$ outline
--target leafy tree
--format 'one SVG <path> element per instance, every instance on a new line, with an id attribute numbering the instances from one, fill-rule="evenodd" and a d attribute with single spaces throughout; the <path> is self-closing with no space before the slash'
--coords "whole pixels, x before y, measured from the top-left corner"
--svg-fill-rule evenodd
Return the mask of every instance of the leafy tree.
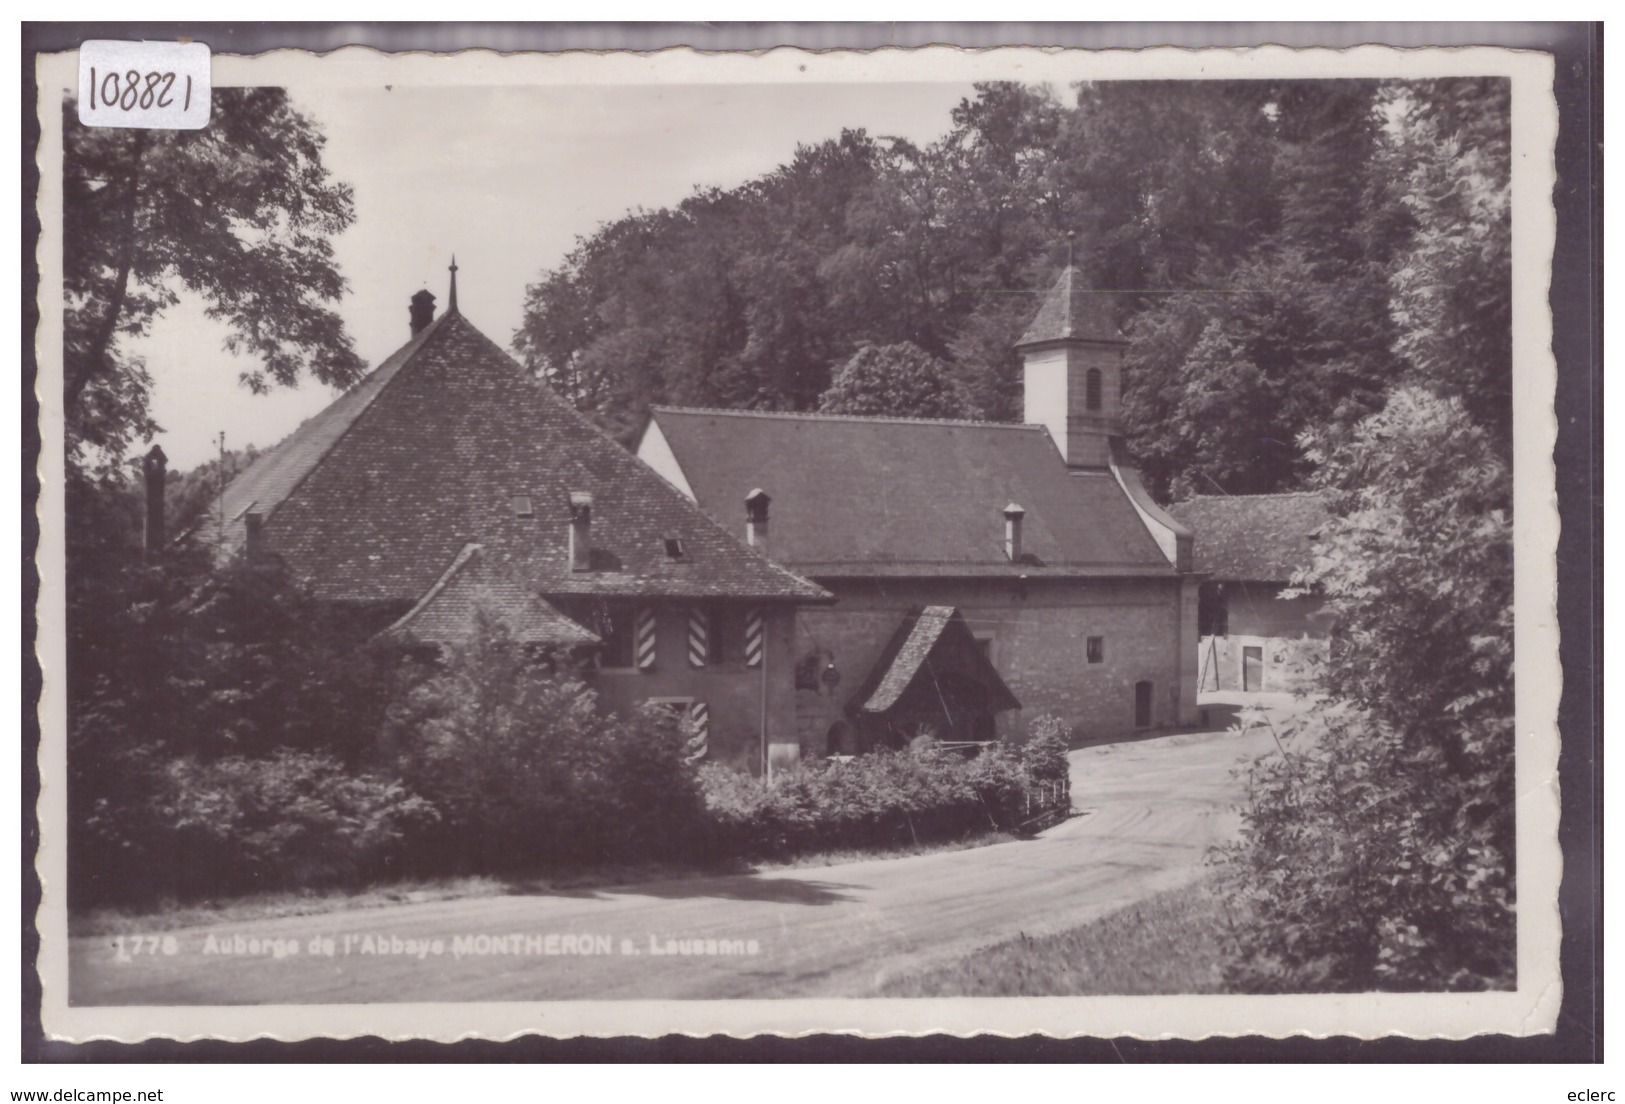
<path id="1" fill-rule="evenodd" d="M 966 404 L 956 388 L 950 367 L 910 343 L 884 346 L 865 346 L 842 367 L 820 400 L 819 410 L 826 413 L 912 417 L 957 418 L 966 416 Z"/>
<path id="2" fill-rule="evenodd" d="M 949 345 L 949 364 L 958 392 L 962 395 L 969 415 L 986 421 L 1019 422 L 1024 414 L 1021 361 L 1014 347 L 1032 319 L 1035 295 L 991 294 L 983 298 L 960 325 Z M 1043 288 L 1043 282 L 1028 282 L 1028 287 Z"/>
<path id="3" fill-rule="evenodd" d="M 1480 424 L 1493 428 L 1503 457 L 1511 456 L 1511 301 L 1510 84 L 1504 77 L 1417 82 L 1390 89 L 1387 100 L 1401 118 L 1393 153 L 1395 177 L 1403 182 L 1403 203 L 1415 222 L 1415 232 L 1393 265 L 1391 307 L 1398 330 L 1396 349 L 1418 381 L 1459 398 Z"/>
<path id="4" fill-rule="evenodd" d="M 1133 309 L 1155 304 L 1158 292 L 1193 291 L 1214 286 L 1198 274 L 1231 264 L 1279 228 L 1281 203 L 1272 168 L 1277 139 L 1269 110 L 1271 88 L 1266 82 L 1107 81 L 1078 84 L 1075 110 L 1068 113 L 1057 141 L 1059 189 L 1075 198 L 1076 212 L 1069 221 L 1090 232 L 1080 242 L 1086 272 L 1102 286 L 1117 289 Z"/>
<path id="5" fill-rule="evenodd" d="M 1235 984 L 1263 990 L 1473 989 L 1510 986 L 1515 981 L 1514 788 L 1510 478 L 1489 431 L 1473 423 L 1459 402 L 1408 387 L 1394 392 L 1384 409 L 1342 434 L 1324 434 L 1309 444 L 1318 483 L 1330 496 L 1331 515 L 1300 584 L 1322 592 L 1338 627 L 1321 686 L 1327 695 L 1280 756 L 1253 766 L 1241 842 L 1228 850 L 1225 872 L 1237 910 Z"/>
<path id="6" fill-rule="evenodd" d="M 391 725 L 395 761 L 408 784 L 435 804 L 444 819 L 432 861 L 489 870 L 679 856 L 698 841 L 699 793 L 694 771 L 686 762 L 685 734 L 674 718 L 656 708 L 625 718 L 599 711 L 597 697 L 565 658 L 537 655 L 517 645 L 500 615 L 481 605 L 469 636 L 446 650 L 433 670 L 398 704 Z"/>
<path id="7" fill-rule="evenodd" d="M 226 349 L 256 358 L 241 380 L 255 390 L 296 383 L 305 374 L 338 387 L 352 382 L 364 368 L 331 307 L 346 287 L 333 261 L 330 239 L 354 221 L 351 189 L 331 180 L 321 157 L 325 138 L 280 88 L 216 89 L 211 126 L 194 132 L 81 127 L 72 101 L 64 105 L 65 414 L 71 454 L 78 464 L 111 472 L 135 441 L 156 432 L 148 404 L 152 380 L 145 364 L 119 346 L 122 338 L 143 335 L 185 288 L 203 297 L 210 316 L 230 326 Z"/>
<path id="8" fill-rule="evenodd" d="M 1473 418 L 1507 438 L 1510 348 L 1506 82 L 1449 79 L 1385 84 L 1373 81 L 1082 82 L 1067 105 L 1046 88 L 984 82 L 949 114 L 942 139 L 926 144 L 847 131 L 839 140 L 799 149 L 790 164 L 736 189 L 701 192 L 670 211 L 633 213 L 583 240 L 561 268 L 532 286 L 518 342 L 533 366 L 613 430 L 628 436 L 641 426 L 647 403 L 665 401 L 744 408 L 813 409 L 858 349 L 908 344 L 950 364 L 959 413 L 1003 421 L 1021 417 L 1019 362 L 1012 348 L 1053 278 L 1064 234 L 1077 231 L 1074 261 L 1094 286 L 1115 292 L 1128 347 L 1124 426 L 1155 491 L 1263 492 L 1300 487 L 1312 468 L 1297 441 L 1307 429 L 1351 426 L 1377 409 L 1395 384 L 1409 380 L 1461 398 Z"/>
<path id="9" fill-rule="evenodd" d="M 1250 188 L 1272 199 L 1257 209 L 1250 240 L 1238 237 L 1224 251 L 1175 260 L 1189 272 L 1187 285 L 1145 306 L 1132 321 L 1125 422 L 1154 486 L 1176 493 L 1217 488 L 1234 493 L 1268 492 L 1297 486 L 1309 468 L 1296 443 L 1304 431 L 1324 425 L 1349 426 L 1375 409 L 1398 372 L 1393 325 L 1387 307 L 1387 271 L 1400 230 L 1392 212 L 1397 200 L 1385 190 L 1375 82 L 1284 82 L 1268 90 L 1247 135 L 1258 175 Z M 1172 199 L 1165 204 L 1176 218 L 1182 208 Z M 1259 134 L 1269 137 L 1262 152 L 1255 146 Z"/>

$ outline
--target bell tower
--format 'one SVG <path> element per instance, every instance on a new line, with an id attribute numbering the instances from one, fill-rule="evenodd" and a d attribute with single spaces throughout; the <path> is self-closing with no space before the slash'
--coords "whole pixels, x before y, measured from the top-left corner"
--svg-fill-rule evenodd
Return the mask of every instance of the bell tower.
<path id="1" fill-rule="evenodd" d="M 1069 243 L 1068 263 L 1016 347 L 1023 364 L 1024 422 L 1046 426 L 1070 468 L 1107 469 L 1111 463 L 1111 438 L 1121 434 L 1122 359 L 1127 343 L 1116 326 L 1110 294 L 1093 290 L 1071 260 Z"/>

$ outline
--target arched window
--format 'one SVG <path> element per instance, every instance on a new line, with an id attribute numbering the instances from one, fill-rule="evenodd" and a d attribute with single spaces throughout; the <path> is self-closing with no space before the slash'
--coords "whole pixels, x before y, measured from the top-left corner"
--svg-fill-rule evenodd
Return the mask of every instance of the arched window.
<path id="1" fill-rule="evenodd" d="M 1102 372 L 1098 369 L 1089 369 L 1085 376 L 1085 393 L 1086 409 L 1090 411 L 1097 411 L 1101 409 L 1102 403 Z"/>

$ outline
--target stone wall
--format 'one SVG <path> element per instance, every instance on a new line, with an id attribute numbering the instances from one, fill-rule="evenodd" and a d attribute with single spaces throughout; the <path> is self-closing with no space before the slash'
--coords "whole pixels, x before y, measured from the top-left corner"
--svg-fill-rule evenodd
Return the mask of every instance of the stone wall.
<path id="1" fill-rule="evenodd" d="M 1152 683 L 1152 727 L 1170 727 L 1195 721 L 1195 669 L 1188 660 L 1195 647 L 1194 589 L 1172 578 L 1132 580 L 818 580 L 838 595 L 835 607 L 802 609 L 797 616 L 796 655 L 801 662 L 816 654 L 820 671 L 833 665 L 840 681 L 797 691 L 797 724 L 806 753 L 819 755 L 830 728 L 843 720 L 845 707 L 910 609 L 928 605 L 956 606 L 977 638 L 988 641 L 990 659 L 1024 707 L 1000 716 L 1000 731 L 1007 734 L 1020 728 L 1023 718 L 1053 713 L 1075 727 L 1080 738 L 1115 737 L 1136 731 L 1135 685 L 1142 680 Z M 1088 663 L 1086 640 L 1092 636 L 1102 637 L 1103 655 L 1100 663 Z"/>
<path id="2" fill-rule="evenodd" d="M 737 639 L 722 663 L 696 668 L 689 666 L 686 643 L 687 607 L 668 604 L 657 609 L 656 660 L 653 670 L 600 669 L 596 681 L 604 708 L 627 712 L 653 698 L 689 698 L 706 703 L 709 713 L 708 761 L 724 763 L 754 774 L 761 771 L 764 742 L 762 736 L 763 668 L 746 666 Z M 767 743 L 795 742 L 797 729 L 792 642 L 795 615 L 788 606 L 767 606 L 764 633 L 767 703 Z"/>
<path id="3" fill-rule="evenodd" d="M 1323 611 L 1323 599 L 1314 596 L 1280 597 L 1286 586 L 1263 583 L 1244 583 L 1232 582 L 1225 584 L 1224 590 L 1228 619 L 1228 630 L 1231 635 L 1275 638 L 1325 637 L 1329 629 Z"/>
<path id="4" fill-rule="evenodd" d="M 1310 636 L 1288 637 L 1271 637 L 1233 634 L 1227 637 L 1205 636 L 1199 639 L 1197 652 L 1200 687 L 1203 692 L 1229 691 L 1296 692 L 1310 689 L 1316 668 L 1325 657 L 1327 644 L 1324 639 Z M 1249 646 L 1260 649 L 1260 686 L 1246 686 L 1244 669 L 1245 651 Z"/>

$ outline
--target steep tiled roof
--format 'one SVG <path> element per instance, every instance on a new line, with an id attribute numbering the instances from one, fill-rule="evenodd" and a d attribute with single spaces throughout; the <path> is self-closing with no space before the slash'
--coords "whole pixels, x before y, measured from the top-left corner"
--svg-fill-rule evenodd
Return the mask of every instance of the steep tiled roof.
<path id="1" fill-rule="evenodd" d="M 1296 570 L 1309 565 L 1313 538 L 1325 523 L 1327 515 L 1323 498 L 1314 491 L 1263 495 L 1199 496 L 1171 506 L 1168 511 L 1194 531 L 1195 569 L 1212 574 L 1216 579 L 1287 582 Z"/>
<path id="2" fill-rule="evenodd" d="M 244 514 L 252 510 L 268 515 L 291 494 L 368 407 L 399 370 L 444 321 L 444 317 L 430 325 L 322 411 L 304 422 L 288 437 L 272 449 L 262 453 L 227 486 L 224 496 L 225 548 L 228 552 L 241 546 L 245 538 Z"/>
<path id="3" fill-rule="evenodd" d="M 966 655 L 982 655 L 971 632 L 954 607 L 929 606 L 902 624 L 875 667 L 872 688 L 865 687 L 855 696 L 854 703 L 861 712 L 883 713 L 893 707 L 922 673 L 930 674 L 930 657 L 945 637 L 958 633 L 967 647 Z M 995 711 L 1020 708 L 1020 704 L 990 663 L 985 663 L 984 682 L 990 690 L 990 707 Z"/>
<path id="4" fill-rule="evenodd" d="M 1091 289 L 1079 269 L 1070 265 L 1062 272 L 1016 347 L 1067 339 L 1120 342 L 1124 340 L 1115 320 L 1111 294 Z"/>
<path id="5" fill-rule="evenodd" d="M 228 518 L 251 504 L 266 517 L 263 531 L 268 550 L 277 553 L 325 599 L 349 601 L 417 601 L 438 580 L 465 545 L 478 542 L 494 572 L 543 595 L 605 595 L 825 600 L 828 594 L 752 551 L 523 370 L 459 314 L 448 312 L 355 388 L 250 467 L 226 492 Z M 572 572 L 568 557 L 569 495 L 578 490 L 593 494 L 591 571 Z M 682 556 L 667 556 L 666 537 L 681 540 Z M 528 512 L 515 507 L 519 497 L 528 498 Z"/>
<path id="6" fill-rule="evenodd" d="M 452 643 L 465 638 L 474 625 L 475 611 L 481 607 L 502 620 L 512 639 L 524 644 L 545 644 L 566 647 L 596 644 L 599 638 L 564 615 L 541 598 L 517 584 L 492 572 L 485 562 L 480 545 L 468 544 L 413 608 L 385 631 L 387 635 L 417 642 L 440 644 Z"/>
<path id="7" fill-rule="evenodd" d="M 769 548 L 774 558 L 813 577 L 847 575 L 1107 575 L 1168 574 L 1172 569 L 1110 472 L 1071 473 L 1043 427 L 984 423 L 660 408 L 652 415 L 698 502 L 723 524 L 743 528 L 745 495 L 758 486 L 772 496 Z M 1004 554 L 1004 506 L 1013 502 L 1025 507 L 1022 562 L 1011 564 Z"/>

